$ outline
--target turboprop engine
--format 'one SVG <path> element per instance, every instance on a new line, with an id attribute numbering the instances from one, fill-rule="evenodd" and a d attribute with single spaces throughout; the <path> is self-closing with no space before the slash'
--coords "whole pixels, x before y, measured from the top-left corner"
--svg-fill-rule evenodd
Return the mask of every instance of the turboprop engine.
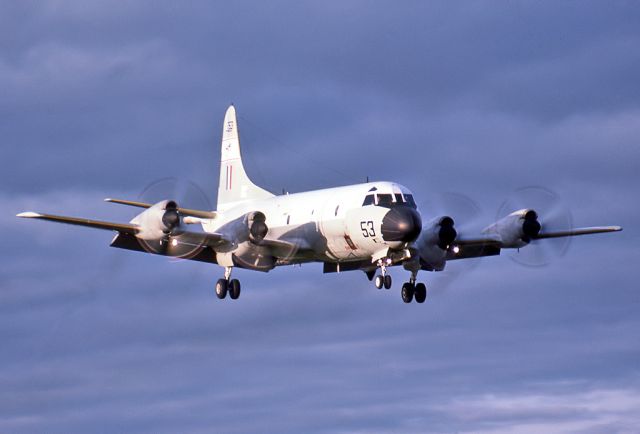
<path id="1" fill-rule="evenodd" d="M 136 235 L 139 239 L 148 240 L 161 240 L 173 235 L 178 235 L 182 232 L 181 227 L 181 216 L 178 210 L 178 206 L 176 202 L 171 200 L 165 200 L 155 204 L 134 218 L 131 223 L 138 225 L 140 229 Z"/>
<path id="2" fill-rule="evenodd" d="M 176 202 L 172 200 L 164 200 L 153 205 L 135 217 L 131 222 L 139 227 L 138 231 L 135 235 L 140 245 L 148 252 L 175 257 L 191 257 L 198 253 L 203 248 L 204 240 L 188 237 L 185 227 L 188 217 L 183 216 L 181 210 Z"/>
<path id="3" fill-rule="evenodd" d="M 263 213 L 258 211 L 247 213 L 246 218 L 248 233 L 248 237 L 250 241 L 256 244 L 260 244 L 268 232 L 268 228 L 265 222 L 266 221 L 266 217 Z"/>
<path id="4" fill-rule="evenodd" d="M 234 241 L 230 247 L 228 254 L 232 255 L 234 264 L 239 267 L 251 269 L 259 271 L 268 271 L 275 267 L 276 261 L 268 247 L 262 243 L 269 230 L 266 222 L 266 218 L 265 214 L 259 211 L 254 211 L 245 214 L 221 227 L 216 230 L 223 234 L 226 239 Z"/>
<path id="5" fill-rule="evenodd" d="M 541 229 L 541 225 L 538 220 L 538 214 L 532 209 L 523 209 L 514 212 L 501 219 L 484 229 L 482 233 L 491 233 L 499 235 L 504 248 L 519 248 L 528 245 L 531 241 L 537 237 Z"/>
<path id="6" fill-rule="evenodd" d="M 454 220 L 448 216 L 441 216 L 430 221 L 422 229 L 421 236 L 416 240 L 415 247 L 418 249 L 421 261 L 426 264 L 435 269 L 443 269 L 447 251 L 456 238 L 457 233 L 454 227 Z"/>

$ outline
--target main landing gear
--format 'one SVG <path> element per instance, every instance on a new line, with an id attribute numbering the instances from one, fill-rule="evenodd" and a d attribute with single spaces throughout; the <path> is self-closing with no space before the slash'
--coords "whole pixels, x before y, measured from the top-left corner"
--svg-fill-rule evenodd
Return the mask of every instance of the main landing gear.
<path id="1" fill-rule="evenodd" d="M 414 298 L 417 303 L 423 303 L 426 299 L 427 292 L 426 287 L 424 283 L 420 283 L 414 284 L 410 282 L 405 282 L 402 287 L 401 294 L 402 300 L 406 303 L 410 303 Z"/>
<path id="2" fill-rule="evenodd" d="M 411 275 L 409 282 L 405 282 L 402 287 L 401 291 L 401 295 L 402 299 L 405 303 L 410 303 L 414 298 L 417 303 L 422 303 L 426 300 L 427 292 L 426 285 L 423 283 L 416 283 L 417 271 L 413 271 Z"/>
<path id="3" fill-rule="evenodd" d="M 410 280 L 402 285 L 401 294 L 402 300 L 406 303 L 410 303 L 414 300 L 418 303 L 422 303 L 426 300 L 427 294 L 426 284 L 422 283 L 416 283 L 417 275 L 417 271 L 412 271 Z M 387 272 L 387 268 L 391 263 L 391 261 L 386 259 L 378 260 L 377 265 L 380 269 L 380 274 L 376 275 L 374 281 L 376 288 L 380 289 L 384 286 L 385 289 L 390 289 L 392 283 L 391 276 Z"/>
<path id="4" fill-rule="evenodd" d="M 220 299 L 224 299 L 228 292 L 231 299 L 238 299 L 240 295 L 241 287 L 240 283 L 238 279 L 230 279 L 232 267 L 225 267 L 225 277 L 220 279 L 216 282 L 215 289 L 216 296 Z"/>

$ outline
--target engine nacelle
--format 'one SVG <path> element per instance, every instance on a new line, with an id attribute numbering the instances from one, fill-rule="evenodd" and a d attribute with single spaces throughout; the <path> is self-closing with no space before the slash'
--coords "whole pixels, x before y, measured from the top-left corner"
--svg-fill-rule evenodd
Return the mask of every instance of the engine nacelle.
<path id="1" fill-rule="evenodd" d="M 136 236 L 141 239 L 148 240 L 157 240 L 162 239 L 170 235 L 178 235 L 181 231 L 181 217 L 178 211 L 178 206 L 175 201 L 168 200 L 164 200 L 155 204 L 141 213 L 131 220 L 131 223 L 139 226 L 140 230 Z"/>
<path id="2" fill-rule="evenodd" d="M 454 220 L 448 216 L 441 216 L 430 221 L 423 227 L 420 236 L 415 242 L 415 246 L 418 250 L 422 261 L 435 269 L 440 268 L 440 265 L 444 263 L 449 246 L 454 242 L 457 235 L 454 225 Z"/>
<path id="3" fill-rule="evenodd" d="M 238 224 L 233 224 L 225 230 L 229 234 L 233 233 L 233 237 L 238 243 L 233 252 L 233 261 L 235 265 L 244 268 L 260 271 L 267 271 L 275 267 L 276 259 L 271 254 L 270 250 L 261 244 L 269 230 L 266 224 L 266 216 L 261 211 L 254 211 L 246 214 L 237 221 Z"/>
<path id="4" fill-rule="evenodd" d="M 537 213 L 531 209 L 523 209 L 514 212 L 492 224 L 483 230 L 483 233 L 490 233 L 499 235 L 504 248 L 518 248 L 523 247 L 530 243 L 532 239 L 535 239 L 541 230 L 541 226 L 539 222 Z"/>
<path id="5" fill-rule="evenodd" d="M 266 217 L 263 212 L 257 211 L 246 214 L 247 225 L 248 231 L 248 237 L 251 242 L 258 244 L 264 239 L 268 232 L 268 228 L 265 222 L 266 221 Z"/>

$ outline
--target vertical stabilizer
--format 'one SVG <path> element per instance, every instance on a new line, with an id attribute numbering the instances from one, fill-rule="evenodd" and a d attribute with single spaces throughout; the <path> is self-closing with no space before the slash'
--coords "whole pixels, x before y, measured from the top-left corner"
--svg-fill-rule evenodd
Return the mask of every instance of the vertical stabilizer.
<path id="1" fill-rule="evenodd" d="M 227 110 L 225 116 L 223 126 L 221 153 L 220 175 L 217 202 L 217 210 L 222 211 L 230 208 L 243 201 L 256 200 L 268 198 L 275 195 L 259 187 L 252 182 L 247 175 L 243 166 L 239 141 L 239 136 L 235 109 L 232 104 Z"/>

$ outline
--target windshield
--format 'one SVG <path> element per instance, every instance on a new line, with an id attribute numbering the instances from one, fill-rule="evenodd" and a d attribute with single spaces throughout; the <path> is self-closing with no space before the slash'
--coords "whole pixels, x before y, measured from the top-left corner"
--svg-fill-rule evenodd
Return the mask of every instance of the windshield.
<path id="1" fill-rule="evenodd" d="M 408 206 L 415 209 L 417 208 L 415 202 L 413 198 L 410 194 L 403 195 L 399 193 L 394 194 L 377 194 L 377 203 L 376 200 L 376 195 L 372 194 L 368 194 L 365 198 L 362 206 L 375 205 L 387 208 L 391 208 L 401 206 Z"/>

